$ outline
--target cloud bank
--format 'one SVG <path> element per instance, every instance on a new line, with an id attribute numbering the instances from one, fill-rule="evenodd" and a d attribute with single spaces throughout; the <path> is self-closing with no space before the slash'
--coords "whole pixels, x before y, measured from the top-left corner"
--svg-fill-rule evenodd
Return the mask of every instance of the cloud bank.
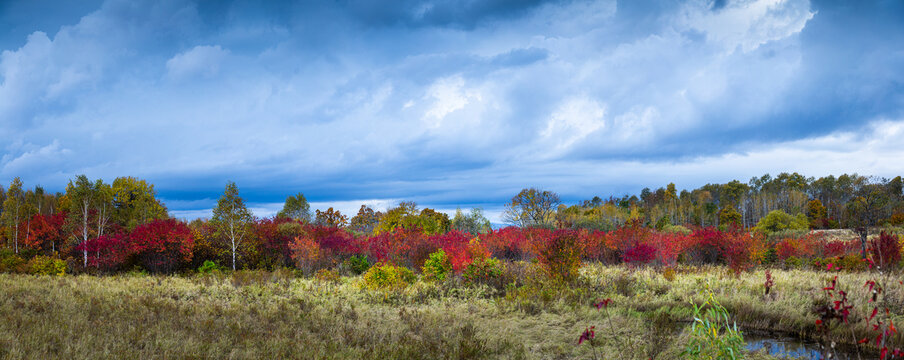
<path id="1" fill-rule="evenodd" d="M 477 206 L 494 209 L 524 186 L 540 186 L 559 191 L 567 201 L 628 192 L 673 181 L 681 188 L 780 171 L 798 171 L 812 175 L 851 172 L 888 176 L 902 174 L 897 138 L 904 120 L 904 5 L 898 2 L 852 4 L 803 0 L 695 1 L 672 3 L 636 1 L 413 1 L 280 2 L 160 0 L 142 1 L 109 0 L 76 6 L 59 1 L 66 13 L 19 5 L 0 5 L 0 22 L 15 30 L 0 37 L 0 184 L 16 176 L 59 192 L 76 173 L 109 180 L 126 174 L 151 180 L 172 209 L 185 217 L 202 216 L 228 181 L 236 181 L 243 195 L 264 214 L 288 195 L 299 192 L 323 206 L 368 200 L 381 204 L 406 198 L 443 209 Z"/>

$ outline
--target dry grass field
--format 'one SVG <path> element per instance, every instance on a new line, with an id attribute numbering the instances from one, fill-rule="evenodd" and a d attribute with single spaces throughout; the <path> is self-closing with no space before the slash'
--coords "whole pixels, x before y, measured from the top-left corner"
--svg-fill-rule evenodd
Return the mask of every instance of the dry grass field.
<path id="1" fill-rule="evenodd" d="M 290 272 L 239 272 L 228 275 L 154 277 L 138 274 L 103 277 L 91 276 L 56 277 L 0 274 L 0 359 L 75 358 L 189 359 L 193 358 L 416 359 L 453 359 L 486 358 L 542 359 L 593 358 L 594 354 L 589 346 L 577 346 L 577 338 L 587 326 L 597 326 L 596 351 L 605 359 L 667 359 L 682 358 L 691 318 L 691 302 L 701 303 L 709 287 L 743 330 L 818 338 L 813 308 L 824 296 L 822 289 L 832 274 L 809 271 L 773 271 L 774 286 L 769 296 L 763 296 L 763 271 L 755 271 L 736 277 L 722 267 L 678 268 L 671 281 L 654 269 L 633 269 L 590 264 L 582 267 L 579 282 L 566 288 L 497 291 L 484 287 L 464 287 L 453 282 L 435 283 L 420 281 L 404 289 L 378 291 L 362 289 L 362 277 L 342 277 L 335 281 L 292 277 Z M 839 287 L 850 288 L 852 303 L 860 304 L 867 300 L 863 284 L 878 273 L 839 273 Z M 829 339 L 844 345 L 870 333 L 864 321 L 852 321 L 854 335 L 846 328 L 829 333 Z M 883 302 L 890 307 L 892 320 L 900 320 L 904 292 L 899 284 L 887 288 Z M 608 326 L 604 314 L 591 305 L 595 298 L 611 298 L 612 329 Z M 764 354 L 747 354 L 747 358 L 770 358 Z M 880 276 L 888 284 L 898 277 Z M 900 334 L 891 341 L 901 344 Z"/>

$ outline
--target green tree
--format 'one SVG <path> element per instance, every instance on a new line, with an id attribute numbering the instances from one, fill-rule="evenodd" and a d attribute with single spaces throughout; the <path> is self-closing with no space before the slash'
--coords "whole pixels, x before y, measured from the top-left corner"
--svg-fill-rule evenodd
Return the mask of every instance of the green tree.
<path id="1" fill-rule="evenodd" d="M 809 201 L 807 205 L 807 213 L 806 213 L 809 223 L 811 229 L 816 229 L 825 228 L 825 224 L 827 219 L 827 210 L 820 200 L 814 199 Z"/>
<path id="2" fill-rule="evenodd" d="M 350 228 L 355 231 L 365 234 L 369 234 L 373 232 L 383 215 L 382 212 L 376 212 L 370 207 L 362 204 L 357 214 L 350 220 Z"/>
<path id="3" fill-rule="evenodd" d="M 6 198 L 2 205 L 3 211 L 0 217 L 3 226 L 6 230 L 6 236 L 8 240 L 12 240 L 15 251 L 18 254 L 19 224 L 20 220 L 23 216 L 23 207 L 25 203 L 25 194 L 22 188 L 22 182 L 20 178 L 16 177 L 12 181 L 6 194 Z"/>
<path id="4" fill-rule="evenodd" d="M 310 210 L 310 206 L 305 197 L 302 193 L 295 194 L 297 195 L 287 197 L 283 208 L 276 216 L 289 218 L 307 223 L 311 221 L 312 216 Z"/>
<path id="5" fill-rule="evenodd" d="M 861 255 L 866 259 L 866 244 L 868 236 L 869 227 L 876 225 L 880 216 L 881 209 L 886 205 L 889 200 L 887 190 L 879 184 L 868 184 L 861 187 L 857 192 L 857 196 L 855 196 L 846 204 L 846 208 L 848 216 L 848 226 L 859 234 L 861 242 Z"/>
<path id="6" fill-rule="evenodd" d="M 451 227 L 451 221 L 448 215 L 430 208 L 424 208 L 413 220 L 415 221 L 414 225 L 422 229 L 425 234 L 434 234 L 445 233 L 449 231 Z"/>
<path id="7" fill-rule="evenodd" d="M 774 210 L 771 211 L 757 223 L 757 229 L 766 233 L 769 234 L 786 230 L 807 230 L 809 226 L 806 216 L 801 213 L 795 216 L 788 214 L 781 210 Z"/>
<path id="8" fill-rule="evenodd" d="M 484 216 L 481 208 L 472 208 L 469 214 L 464 214 L 460 208 L 456 210 L 456 212 L 451 221 L 451 229 L 469 233 L 473 235 L 482 234 L 491 230 L 490 221 Z"/>
<path id="9" fill-rule="evenodd" d="M 721 226 L 728 227 L 734 226 L 739 228 L 741 225 L 742 217 L 740 213 L 732 206 L 725 206 L 719 213 L 719 222 Z"/>
<path id="10" fill-rule="evenodd" d="M 25 200 L 22 204 L 19 211 L 19 216 L 25 223 L 25 230 L 24 239 L 29 239 L 31 232 L 31 222 L 33 215 L 39 213 L 40 197 L 43 197 L 43 188 L 37 187 L 33 190 L 28 190 L 25 194 L 24 198 Z M 18 251 L 18 246 L 16 246 L 16 250 Z"/>
<path id="11" fill-rule="evenodd" d="M 94 185 L 94 205 L 96 225 L 96 233 L 98 237 L 103 236 L 105 231 L 109 225 L 110 220 L 115 209 L 113 202 L 114 195 L 112 187 L 108 184 L 103 183 L 102 179 L 97 179 Z"/>
<path id="12" fill-rule="evenodd" d="M 138 179 L 134 177 L 119 177 L 114 180 L 112 184 L 112 201 L 114 208 L 114 214 L 113 218 L 116 223 L 130 230 L 139 225 L 145 224 L 154 220 L 165 219 L 169 217 L 167 209 L 156 197 L 156 192 L 153 185 L 148 183 L 144 180 Z"/>
<path id="13" fill-rule="evenodd" d="M 216 230 L 215 236 L 222 241 L 226 241 L 231 251 L 232 261 L 232 269 L 236 271 L 236 260 L 239 247 L 246 234 L 249 230 L 254 220 L 252 214 L 245 205 L 243 200 L 239 195 L 237 187 L 234 182 L 229 182 L 226 186 L 223 194 L 219 199 L 216 206 L 213 210 L 213 217 L 210 222 Z"/>
<path id="14" fill-rule="evenodd" d="M 110 186 L 105 184 L 99 179 L 93 183 L 84 175 L 78 175 L 73 183 L 71 179 L 67 185 L 65 198 L 62 202 L 66 207 L 68 214 L 66 221 L 66 227 L 72 234 L 73 242 L 77 245 L 88 241 L 92 236 L 101 237 L 107 225 L 112 207 L 112 190 Z M 87 267 L 87 250 L 83 250 L 83 266 Z M 96 222 L 96 227 L 92 228 L 91 222 Z"/>
<path id="15" fill-rule="evenodd" d="M 522 227 L 552 227 L 554 224 L 556 211 L 560 202 L 560 198 L 555 192 L 531 188 L 527 188 L 522 190 L 516 195 L 511 200 L 506 206 L 503 215 L 503 219 L 508 223 Z"/>
<path id="16" fill-rule="evenodd" d="M 390 232 L 399 227 L 408 228 L 417 228 L 427 234 L 431 234 L 444 233 L 449 231 L 451 224 L 450 218 L 446 214 L 427 208 L 419 211 L 415 202 L 401 202 L 398 207 L 388 210 L 382 217 L 375 230 L 377 234 L 385 232 Z"/>

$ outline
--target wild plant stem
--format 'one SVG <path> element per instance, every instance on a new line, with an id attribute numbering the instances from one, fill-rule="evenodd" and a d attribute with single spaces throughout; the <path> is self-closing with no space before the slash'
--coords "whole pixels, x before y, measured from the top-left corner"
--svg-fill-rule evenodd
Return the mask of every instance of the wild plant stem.
<path id="1" fill-rule="evenodd" d="M 613 338 L 617 338 L 614 328 L 611 321 L 611 317 L 608 310 L 608 307 L 605 307 L 606 314 L 608 323 L 609 323 L 610 328 L 610 332 L 612 333 Z M 631 344 L 630 349 L 631 347 L 632 357 L 636 353 L 632 345 Z M 626 340 L 623 340 L 623 345 L 628 344 Z M 629 346 L 625 346 L 626 348 Z"/>
<path id="2" fill-rule="evenodd" d="M 595 343 L 596 342 L 592 339 L 590 339 L 590 344 L 593 351 L 594 360 L 598 359 Z"/>
<path id="3" fill-rule="evenodd" d="M 860 345 L 858 343 L 858 339 L 857 339 L 852 326 L 849 326 L 849 330 L 851 331 L 852 337 L 854 341 L 855 346 L 855 350 L 857 351 L 858 360 L 862 360 L 859 350 Z"/>

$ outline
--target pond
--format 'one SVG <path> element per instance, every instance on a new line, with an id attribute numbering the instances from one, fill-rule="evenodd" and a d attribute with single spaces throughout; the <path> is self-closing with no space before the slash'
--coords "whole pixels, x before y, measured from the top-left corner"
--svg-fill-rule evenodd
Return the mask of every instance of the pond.
<path id="1" fill-rule="evenodd" d="M 764 351 L 773 356 L 791 359 L 814 360 L 823 359 L 821 352 L 822 346 L 816 342 L 806 341 L 789 337 L 772 337 L 753 334 L 745 334 L 746 349 L 750 351 Z M 838 349 L 837 353 L 838 357 L 833 359 L 846 360 L 858 359 L 857 355 L 853 353 L 848 354 Z"/>

